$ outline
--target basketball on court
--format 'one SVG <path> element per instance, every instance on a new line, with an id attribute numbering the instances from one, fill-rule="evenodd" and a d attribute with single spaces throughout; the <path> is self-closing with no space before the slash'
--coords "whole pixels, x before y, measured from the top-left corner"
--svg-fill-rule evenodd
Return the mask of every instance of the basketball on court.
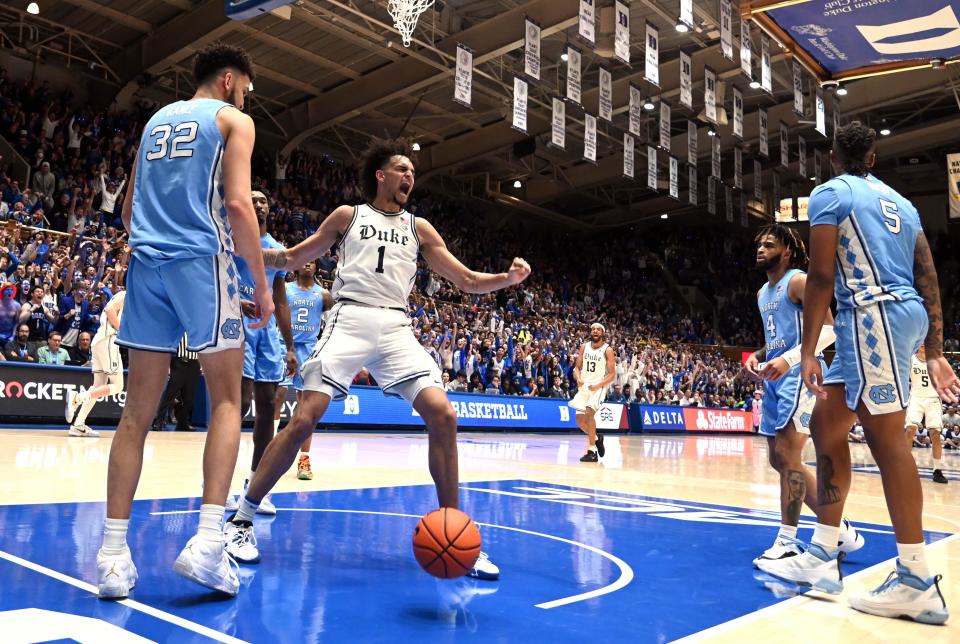
<path id="1" fill-rule="evenodd" d="M 467 514 L 454 508 L 440 508 L 423 516 L 414 530 L 413 539 L 414 554 L 418 562 L 425 571 L 438 578 L 451 579 L 462 577 L 474 566 L 481 549 L 481 538 L 477 526 Z"/>

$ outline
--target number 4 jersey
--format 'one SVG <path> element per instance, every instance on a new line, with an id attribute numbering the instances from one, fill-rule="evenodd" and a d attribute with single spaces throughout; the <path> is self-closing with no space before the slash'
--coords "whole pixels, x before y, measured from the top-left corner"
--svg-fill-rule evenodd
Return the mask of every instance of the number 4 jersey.
<path id="1" fill-rule="evenodd" d="M 766 344 L 765 360 L 772 360 L 800 343 L 802 323 L 802 312 L 799 306 L 792 302 L 788 294 L 790 281 L 803 272 L 796 269 L 789 269 L 775 285 L 765 283 L 758 292 L 758 306 L 763 321 Z"/>
<path id="2" fill-rule="evenodd" d="M 234 250 L 225 208 L 221 164 L 225 141 L 216 123 L 217 114 L 224 108 L 235 109 L 227 103 L 211 99 L 195 99 L 173 103 L 162 108 L 151 117 L 144 129 L 137 160 L 130 241 L 135 256 L 145 264 L 153 266 L 172 261 L 190 258 L 210 257 Z"/>
<path id="3" fill-rule="evenodd" d="M 338 267 L 332 290 L 335 300 L 350 300 L 378 307 L 405 309 L 415 278 L 420 244 L 416 231 L 415 215 L 404 210 L 397 213 L 387 213 L 378 210 L 369 204 L 354 206 L 353 217 L 338 245 Z"/>

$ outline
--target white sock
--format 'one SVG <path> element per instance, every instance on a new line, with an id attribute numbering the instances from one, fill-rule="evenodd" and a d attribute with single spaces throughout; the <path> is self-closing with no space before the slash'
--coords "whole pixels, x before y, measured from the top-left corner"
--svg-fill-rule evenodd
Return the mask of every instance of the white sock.
<path id="1" fill-rule="evenodd" d="M 929 578 L 930 574 L 925 555 L 925 543 L 921 542 L 916 544 L 905 544 L 897 543 L 897 550 L 900 563 L 910 571 L 910 573 L 925 581 Z"/>
<path id="2" fill-rule="evenodd" d="M 105 523 L 104 531 L 103 550 L 108 554 L 118 554 L 126 548 L 126 536 L 130 520 L 106 518 Z"/>
<path id="3" fill-rule="evenodd" d="M 839 535 L 841 530 L 841 526 L 831 526 L 822 524 L 818 522 L 815 525 L 813 536 L 811 541 L 822 547 L 828 552 L 832 552 L 838 549 Z"/>
<path id="4" fill-rule="evenodd" d="M 78 426 L 85 425 L 88 416 L 98 401 L 95 399 L 87 398 L 80 406 L 79 412 L 75 417 L 74 426 Z"/>
<path id="5" fill-rule="evenodd" d="M 786 538 L 795 539 L 797 534 L 798 528 L 797 526 L 790 526 L 785 524 L 781 524 L 777 535 L 777 539 L 782 537 Z"/>
<path id="6" fill-rule="evenodd" d="M 942 469 L 941 459 L 933 458 L 932 461 L 933 465 L 933 469 L 936 470 Z"/>
<path id="7" fill-rule="evenodd" d="M 74 404 L 81 404 L 89 399 L 89 395 L 90 389 L 85 389 L 80 392 L 75 396 L 74 400 Z"/>
<path id="8" fill-rule="evenodd" d="M 213 504 L 202 504 L 200 510 L 199 526 L 197 534 L 204 540 L 211 541 L 222 542 L 223 538 L 222 529 L 224 510 L 224 506 Z"/>
<path id="9" fill-rule="evenodd" d="M 281 421 L 280 419 L 275 419 L 274 422 L 274 427 L 275 433 L 279 430 L 279 426 Z"/>
<path id="10" fill-rule="evenodd" d="M 233 519 L 234 522 L 239 521 L 247 521 L 252 522 L 257 510 L 259 506 L 259 502 L 255 504 L 248 500 L 246 496 L 242 496 L 240 500 L 238 510 Z"/>

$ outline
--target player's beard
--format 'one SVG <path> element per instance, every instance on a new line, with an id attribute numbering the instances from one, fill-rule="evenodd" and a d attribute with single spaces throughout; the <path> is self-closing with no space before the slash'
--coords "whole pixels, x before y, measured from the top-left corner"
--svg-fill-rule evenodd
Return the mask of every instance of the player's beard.
<path id="1" fill-rule="evenodd" d="M 773 256 L 769 256 L 764 260 L 757 263 L 757 268 L 762 271 L 767 272 L 777 267 L 780 263 L 783 255 L 781 252 Z"/>

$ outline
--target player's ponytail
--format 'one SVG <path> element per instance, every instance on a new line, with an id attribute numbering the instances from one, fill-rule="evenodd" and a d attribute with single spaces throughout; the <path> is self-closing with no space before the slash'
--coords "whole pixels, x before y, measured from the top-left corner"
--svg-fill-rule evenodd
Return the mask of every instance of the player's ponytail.
<path id="1" fill-rule="evenodd" d="M 846 173 L 857 176 L 865 176 L 869 171 L 869 167 L 866 162 L 867 158 L 874 148 L 876 140 L 876 131 L 858 121 L 854 121 L 839 128 L 835 131 L 834 148 L 834 153 Z"/>

